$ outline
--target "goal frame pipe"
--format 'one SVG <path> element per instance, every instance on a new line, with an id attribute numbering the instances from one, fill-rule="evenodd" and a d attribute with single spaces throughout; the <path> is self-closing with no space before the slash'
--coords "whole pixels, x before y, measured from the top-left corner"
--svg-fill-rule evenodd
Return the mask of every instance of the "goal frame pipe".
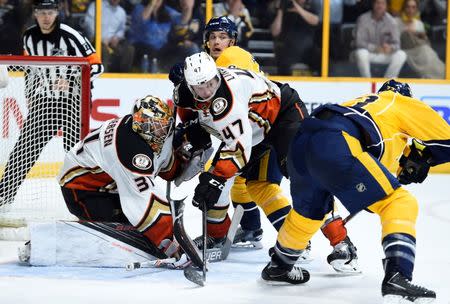
<path id="1" fill-rule="evenodd" d="M 81 121 L 80 140 L 84 138 L 89 132 L 91 103 L 91 97 L 90 64 L 87 58 L 82 57 L 60 56 L 30 56 L 8 55 L 0 55 L 0 64 L 7 65 L 25 65 L 31 63 L 36 66 L 44 66 L 49 65 L 53 66 L 62 65 L 79 65 L 81 68 L 81 106 Z"/>

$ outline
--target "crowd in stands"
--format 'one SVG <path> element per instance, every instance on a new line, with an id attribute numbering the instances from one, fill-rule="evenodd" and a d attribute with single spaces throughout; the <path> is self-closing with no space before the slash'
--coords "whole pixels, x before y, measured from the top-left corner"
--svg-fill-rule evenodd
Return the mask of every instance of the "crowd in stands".
<path id="1" fill-rule="evenodd" d="M 445 77 L 445 42 L 447 1 L 439 0 L 330 0 L 330 32 L 329 63 L 331 76 L 347 76 L 333 70 L 342 64 L 352 76 L 370 77 L 375 76 L 396 77 L 400 76 L 409 77 L 441 79 Z M 183 58 L 201 50 L 203 46 L 203 29 L 205 22 L 205 1 L 195 0 L 102 0 L 102 59 L 107 72 L 166 73 L 174 63 L 181 62 Z M 238 27 L 238 44 L 253 53 L 263 69 L 272 66 L 271 73 L 278 75 L 320 75 L 322 59 L 323 0 L 216 0 L 213 4 L 213 16 L 227 15 Z M 0 54 L 22 54 L 21 33 L 33 23 L 32 0 L 0 0 Z M 81 32 L 94 42 L 96 37 L 95 29 L 96 7 L 94 0 L 61 0 L 60 20 Z M 255 46 L 255 40 L 270 46 L 261 54 Z"/>

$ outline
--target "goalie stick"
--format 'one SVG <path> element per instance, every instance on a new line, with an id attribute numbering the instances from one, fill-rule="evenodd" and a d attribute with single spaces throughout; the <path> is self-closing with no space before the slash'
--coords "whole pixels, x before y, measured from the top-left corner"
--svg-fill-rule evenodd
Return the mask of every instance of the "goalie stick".
<path id="1" fill-rule="evenodd" d="M 221 247 L 207 249 L 206 254 L 206 260 L 209 262 L 218 262 L 224 260 L 228 257 L 235 235 L 244 212 L 243 207 L 239 205 L 235 208 L 229 229 L 227 234 L 225 244 Z M 145 268 L 164 267 L 172 269 L 180 269 L 177 267 L 172 267 L 168 265 L 175 262 L 173 258 L 167 258 L 165 259 L 161 259 L 153 260 L 142 262 L 133 262 L 129 263 L 126 267 L 127 270 L 132 270 L 140 268 Z"/>
<path id="2" fill-rule="evenodd" d="M 126 265 L 126 270 L 129 271 L 141 268 L 157 268 L 164 267 L 171 268 L 175 269 L 177 267 L 173 266 L 176 261 L 177 261 L 176 258 L 167 258 L 165 259 L 161 259 L 151 260 L 143 262 L 133 262 Z"/>

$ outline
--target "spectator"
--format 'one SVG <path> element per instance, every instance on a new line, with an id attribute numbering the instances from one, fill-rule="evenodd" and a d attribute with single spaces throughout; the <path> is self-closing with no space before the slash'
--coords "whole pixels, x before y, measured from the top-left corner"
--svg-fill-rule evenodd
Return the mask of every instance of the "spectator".
<path id="1" fill-rule="evenodd" d="M 191 54 L 196 53 L 200 51 L 200 46 L 202 43 L 203 38 L 202 35 L 204 24 L 204 19 L 203 10 L 201 9 L 200 2 L 193 0 L 179 0 L 177 7 L 182 13 L 182 19 L 180 24 L 175 25 L 172 37 L 171 38 L 174 44 L 175 42 L 179 47 L 189 49 Z"/>
<path id="2" fill-rule="evenodd" d="M 121 0 L 103 0 L 102 3 L 102 59 L 106 72 L 128 72 L 132 64 L 134 55 L 134 47 L 125 39 L 126 21 L 127 19 L 125 11 L 119 4 Z M 84 23 L 89 39 L 93 42 L 95 34 L 95 2 L 92 2 L 89 7 L 85 16 Z"/>
<path id="3" fill-rule="evenodd" d="M 241 47 L 245 48 L 247 47 L 249 38 L 253 35 L 254 30 L 251 19 L 250 13 L 241 0 L 225 0 L 224 2 L 218 3 L 213 5 L 213 14 L 215 17 L 226 16 L 236 24 L 238 31 L 238 35 L 237 39 L 239 42 Z"/>
<path id="4" fill-rule="evenodd" d="M 131 16 L 130 41 L 135 46 L 135 52 L 134 65 L 136 69 L 146 53 L 148 57 L 159 61 L 166 71 L 176 62 L 180 61 L 190 54 L 196 52 L 184 45 L 179 46 L 170 40 L 171 34 L 174 30 L 175 26 L 181 24 L 183 18 L 182 14 L 166 4 L 164 0 L 143 0 L 141 4 L 137 4 Z"/>
<path id="5" fill-rule="evenodd" d="M 419 2 L 419 9 L 422 21 L 424 22 L 426 26 L 439 25 L 445 24 L 444 20 L 446 20 L 447 16 L 447 0 L 424 0 Z"/>
<path id="6" fill-rule="evenodd" d="M 435 51 L 431 47 L 425 31 L 424 23 L 420 19 L 420 15 L 418 9 L 419 4 L 417 0 L 406 0 L 403 5 L 400 17 L 396 18 L 401 35 L 401 43 L 402 49 L 406 52 L 408 65 L 422 78 L 434 78 L 443 79 L 445 76 L 445 65 L 439 58 Z"/>
<path id="7" fill-rule="evenodd" d="M 0 54 L 5 54 L 22 55 L 22 47 L 21 34 L 22 34 L 25 21 L 24 9 L 20 1 L 16 0 L 0 0 Z"/>
<path id="8" fill-rule="evenodd" d="M 320 56 L 320 52 L 314 52 L 314 40 L 315 30 L 319 22 L 319 17 L 311 11 L 305 0 L 281 0 L 276 16 L 270 28 L 273 37 L 276 38 L 275 51 L 279 75 L 292 75 L 292 66 L 297 63 L 304 63 L 317 70 L 319 66 Z"/>
<path id="9" fill-rule="evenodd" d="M 397 77 L 406 59 L 406 53 L 400 49 L 400 36 L 395 19 L 387 12 L 387 0 L 374 0 L 372 10 L 361 15 L 357 20 L 356 33 L 356 46 L 355 57 L 361 77 L 371 77 L 370 63 L 388 64 L 384 77 L 389 78 L 393 78 Z"/>

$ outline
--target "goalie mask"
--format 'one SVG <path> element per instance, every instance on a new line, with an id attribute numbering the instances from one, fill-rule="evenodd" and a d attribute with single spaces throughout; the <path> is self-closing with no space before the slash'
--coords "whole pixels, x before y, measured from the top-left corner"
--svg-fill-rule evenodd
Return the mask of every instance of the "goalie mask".
<path id="1" fill-rule="evenodd" d="M 151 147 L 156 153 L 160 153 L 165 140 L 171 135 L 174 129 L 174 124 L 173 109 L 159 98 L 154 96 L 149 95 L 135 101 L 132 112 L 132 116 L 133 120 L 132 125 L 132 129 L 142 137 Z"/>
<path id="2" fill-rule="evenodd" d="M 392 91 L 408 97 L 412 97 L 412 94 L 410 86 L 406 83 L 399 82 L 393 79 L 390 79 L 384 83 L 378 91 L 378 93 L 380 93 L 384 91 Z"/>
<path id="3" fill-rule="evenodd" d="M 201 52 L 190 56 L 185 59 L 184 72 L 184 76 L 188 87 L 197 102 L 196 108 L 200 110 L 205 110 L 209 107 L 210 101 L 217 91 L 221 83 L 221 78 L 216 65 L 212 57 L 205 52 Z"/>

